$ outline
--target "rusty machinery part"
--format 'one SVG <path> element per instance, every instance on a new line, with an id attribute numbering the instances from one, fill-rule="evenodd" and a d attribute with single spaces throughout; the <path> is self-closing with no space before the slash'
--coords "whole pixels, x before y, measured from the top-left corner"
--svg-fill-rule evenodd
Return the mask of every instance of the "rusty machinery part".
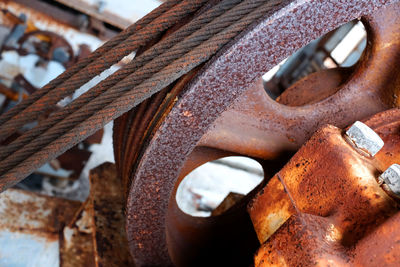
<path id="1" fill-rule="evenodd" d="M 74 52 L 70 44 L 61 36 L 53 32 L 40 30 L 35 30 L 37 31 L 33 31 L 26 33 L 19 41 L 21 47 L 17 50 L 19 54 L 23 55 L 27 55 L 31 52 L 24 48 L 24 44 L 32 37 L 36 37 L 40 40 L 44 40 L 48 45 L 48 47 L 42 49 L 39 45 L 36 48 L 36 54 L 43 58 L 47 60 L 54 60 L 54 54 L 57 49 L 63 49 L 66 54 L 67 54 L 65 60 L 61 63 L 66 67 L 72 66 L 74 59 Z"/>
<path id="2" fill-rule="evenodd" d="M 398 31 L 399 6 L 383 7 L 399 1 L 349 1 L 345 3 L 334 1 L 255 1 L 242 1 L 210 22 L 224 22 L 229 24 L 208 37 L 200 36 L 203 27 L 156 58 L 143 59 L 149 49 L 141 54 L 142 64 L 160 62 L 160 70 L 152 76 L 142 68 L 126 74 L 121 70 L 61 111 L 1 150 L 7 152 L 1 156 L 1 190 L 5 189 L 24 177 L 49 159 L 53 158 L 152 95 L 189 73 L 162 95 L 153 96 L 163 105 L 160 109 L 149 104 L 155 115 L 148 123 L 150 127 L 144 133 L 148 139 L 140 140 L 141 148 L 135 161 L 136 170 L 127 171 L 135 175 L 129 188 L 127 210 L 127 231 L 132 254 L 139 265 L 165 265 L 172 262 L 178 265 L 209 262 L 212 258 L 215 263 L 247 263 L 258 244 L 255 232 L 246 212 L 246 204 L 253 194 L 224 214 L 206 219 L 194 218 L 181 213 L 174 198 L 179 181 L 193 168 L 212 159 L 231 154 L 247 155 L 259 159 L 271 173 L 282 164 L 283 151 L 294 151 L 322 124 L 331 123 L 341 127 L 354 121 L 396 105 L 398 80 L 395 65 L 399 48 Z M 281 105 L 268 98 L 262 87 L 261 74 L 308 42 L 342 24 L 363 15 L 369 36 L 369 45 L 363 58 L 348 80 L 342 84 L 323 89 L 326 99 L 311 99 L 310 105 L 295 107 Z M 47 109 L 131 52 L 147 45 L 161 34 L 200 9 L 209 1 L 169 1 L 154 12 L 116 37 L 9 112 L 0 117 L 0 138 L 4 139 L 28 122 L 34 120 Z M 160 59 L 183 43 L 193 41 L 198 38 L 198 46 L 185 54 Z M 307 86 L 307 82 L 302 81 L 289 92 L 300 95 Z M 193 70 L 216 54 L 218 54 L 197 73 Z M 145 115 L 147 107 L 143 105 L 141 113 Z M 230 17 L 236 18 L 229 23 L 224 21 Z M 237 10 L 236 17 L 227 12 Z M 88 105 L 78 107 L 79 100 Z M 193 75 L 197 76 L 185 87 Z M 116 155 L 124 154 L 116 148 Z M 142 81 L 135 75 L 144 75 Z M 236 98 L 235 104 L 225 111 Z M 222 5 L 232 1 L 220 1 Z M 131 163 L 119 162 L 120 166 Z M 129 182 L 133 177 L 123 178 Z M 369 14 L 379 9 L 374 16 Z M 211 5 L 204 9 L 213 10 Z"/>
<path id="3" fill-rule="evenodd" d="M 177 206 L 175 194 L 180 181 L 194 168 L 206 162 L 228 155 L 245 155 L 256 159 L 263 165 L 267 180 L 286 163 L 288 155 L 292 154 L 319 128 L 328 123 L 341 127 L 398 105 L 397 97 L 400 84 L 397 63 L 400 56 L 399 21 L 400 7 L 397 1 L 349 1 L 345 3 L 334 1 L 294 1 L 277 6 L 271 10 L 262 22 L 243 33 L 196 73 L 192 72 L 174 85 L 141 105 L 117 121 L 114 131 L 114 148 L 119 172 L 128 190 L 127 211 L 127 229 L 131 252 L 138 265 L 160 265 L 173 264 L 185 266 L 190 265 L 251 263 L 253 254 L 259 245 L 253 226 L 246 210 L 246 205 L 257 189 L 223 215 L 206 218 L 196 218 L 183 213 Z M 268 97 L 262 85 L 261 75 L 307 43 L 342 24 L 361 16 L 368 34 L 368 44 L 361 60 L 349 75 L 348 70 L 336 69 L 313 74 L 290 87 L 276 102 Z"/>
<path id="4" fill-rule="evenodd" d="M 120 82 L 121 77 L 126 77 L 123 69 L 112 75 L 61 111 L 50 116 L 45 122 L 16 141 L 3 149 L 9 156 L 0 163 L 3 189 L 9 187 L 47 161 L 65 151 L 91 134 L 153 94 L 167 86 L 183 75 L 207 60 L 221 48 L 255 21 L 259 19 L 277 6 L 280 1 L 253 0 L 255 1 L 244 1 L 208 23 L 174 46 L 167 51 L 132 73 Z M 23 112 L 2 125 L 0 134 L 4 133 L 4 137 L 13 132 L 13 126 L 27 120 L 28 114 L 37 114 L 43 112 L 44 106 L 54 103 L 53 97 L 44 96 Z M 199 7 L 202 1 L 190 1 L 189 3 L 184 2 L 170 12 L 174 14 L 179 11 L 183 15 L 182 7 L 190 11 L 190 7 Z M 14 153 L 10 152 L 21 144 L 20 140 L 31 140 L 44 130 L 48 131 Z M 145 27 L 143 35 L 137 33 L 133 35 L 133 40 L 143 44 L 143 38 L 150 39 L 148 31 Z M 51 91 L 49 95 L 57 96 L 56 101 L 61 100 L 63 90 L 59 89 Z M 165 23 L 158 22 L 165 29 L 172 25 L 174 20 L 170 19 Z M 103 84 L 107 90 L 97 98 L 95 97 L 101 92 Z M 56 121 L 61 121 L 49 129 L 42 125 L 52 125 Z M 84 102 L 89 99 L 94 99 L 82 107 L 80 100 Z M 218 8 L 226 6 L 229 2 L 221 2 Z M 170 17 L 169 11 L 161 17 Z M 210 14 L 217 14 L 219 13 L 211 9 Z M 214 27 L 208 27 L 213 24 L 217 30 L 213 31 Z M 92 71 L 91 64 L 86 68 Z M 130 47 L 136 43 L 131 40 Z M 106 56 L 98 60 L 105 61 Z M 73 83 L 73 78 L 66 83 Z M 118 83 L 114 87 L 109 84 Z M 132 65 L 136 66 L 134 58 Z M 155 74 L 155 69 L 160 69 Z M 180 16 L 172 16 L 175 19 Z M 203 17 L 203 23 L 207 21 Z M 109 54 L 115 54 L 114 50 Z"/>
<path id="5" fill-rule="evenodd" d="M 96 18 L 87 14 L 87 8 L 83 7 L 81 2 L 75 3 L 75 5 L 71 8 L 66 5 L 54 5 L 54 3 L 49 3 L 45 1 L 37 0 L 14 0 L 15 3 L 32 9 L 40 12 L 55 20 L 72 27 L 82 32 L 85 32 L 96 36 L 101 39 L 108 40 L 115 36 L 120 31 L 128 27 L 131 23 L 125 20 L 121 20 L 118 16 L 112 15 L 100 16 Z M 113 26 L 107 24 L 113 20 Z M 79 12 L 80 9 L 83 13 Z"/>
<path id="6" fill-rule="evenodd" d="M 345 139 L 345 134 L 341 129 L 328 125 L 317 131 L 312 137 L 270 181 L 266 186 L 249 205 L 249 213 L 254 224 L 261 246 L 255 257 L 255 266 L 269 266 L 273 265 L 288 266 L 379 266 L 397 266 L 400 258 L 399 235 L 399 198 L 384 181 L 380 181 L 381 174 L 386 175 L 393 165 L 400 162 L 400 141 L 398 133 L 400 126 L 400 109 L 396 108 L 378 114 L 364 122 L 375 131 L 384 142 L 383 148 L 374 156 L 367 155 Z M 393 179 L 399 174 L 394 173 Z"/>

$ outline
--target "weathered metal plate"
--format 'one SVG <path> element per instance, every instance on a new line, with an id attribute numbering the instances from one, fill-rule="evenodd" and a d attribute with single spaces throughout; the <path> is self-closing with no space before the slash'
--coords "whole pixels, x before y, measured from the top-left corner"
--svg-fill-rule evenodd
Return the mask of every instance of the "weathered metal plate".
<path id="1" fill-rule="evenodd" d="M 22 190 L 10 189 L 0 195 L 0 266 L 41 266 L 58 267 L 60 263 L 59 256 L 59 233 L 63 228 L 74 216 L 81 204 L 80 202 L 72 201 L 44 196 Z"/>
<path id="2" fill-rule="evenodd" d="M 96 266 L 113 266 L 117 267 L 124 266 L 133 266 L 133 262 L 129 252 L 128 243 L 126 235 L 125 224 L 124 203 L 125 205 L 124 195 L 121 181 L 117 176 L 115 165 L 110 163 L 105 163 L 90 171 L 91 192 L 90 201 L 93 206 L 94 222 L 93 237 L 95 245 L 95 260 Z"/>
<path id="3" fill-rule="evenodd" d="M 92 234 L 94 225 L 93 218 L 93 207 L 90 201 L 83 204 L 76 214 L 74 219 L 66 226 L 64 228 L 60 234 L 60 267 L 74 267 L 83 266 L 88 267 L 95 266 L 94 245 Z"/>

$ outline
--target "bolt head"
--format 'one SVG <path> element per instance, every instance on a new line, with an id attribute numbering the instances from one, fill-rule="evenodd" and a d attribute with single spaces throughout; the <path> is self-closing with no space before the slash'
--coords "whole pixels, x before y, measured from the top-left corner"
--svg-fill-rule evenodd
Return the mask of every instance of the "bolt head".
<path id="1" fill-rule="evenodd" d="M 365 151 L 373 157 L 384 145 L 384 143 L 377 133 L 376 134 L 373 130 L 363 123 L 357 120 L 346 132 L 346 134 L 349 138 L 355 145 L 358 148 Z"/>
<path id="2" fill-rule="evenodd" d="M 384 182 L 389 188 L 391 191 L 397 195 L 400 195 L 400 165 L 398 164 L 393 164 L 384 172 L 380 175 L 380 180 Z"/>

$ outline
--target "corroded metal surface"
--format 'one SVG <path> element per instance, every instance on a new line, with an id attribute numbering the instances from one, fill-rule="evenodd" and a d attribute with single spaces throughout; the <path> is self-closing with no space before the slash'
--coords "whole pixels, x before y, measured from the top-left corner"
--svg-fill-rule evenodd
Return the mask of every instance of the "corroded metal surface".
<path id="1" fill-rule="evenodd" d="M 398 136 L 400 109 L 394 109 L 375 116 L 365 122 L 370 127 L 384 140 L 386 146 L 373 157 L 362 153 L 346 140 L 341 130 L 332 126 L 327 126 L 318 131 L 297 153 L 254 200 L 248 208 L 262 246 L 255 257 L 255 266 L 269 266 L 274 265 L 287 266 L 308 265 L 373 266 L 377 264 L 387 266 L 397 266 L 399 254 L 397 244 L 399 233 L 395 226 L 399 216 L 399 205 L 397 201 L 378 180 L 379 175 L 389 166 L 399 161 L 400 144 Z M 268 197 L 271 192 L 268 188 L 272 187 L 277 182 L 283 190 L 279 201 Z M 275 217 L 275 224 L 271 224 L 271 217 Z"/>
<path id="2" fill-rule="evenodd" d="M 56 20 L 50 15 L 43 13 L 45 11 L 40 9 L 36 10 L 29 7 L 19 2 L 21 1 L 14 1 L 0 0 L 0 7 L 5 10 L 9 10 L 15 14 L 24 14 L 28 15 L 29 21 L 30 24 L 41 25 L 47 25 L 49 30 L 56 32 L 63 36 L 69 36 L 72 38 L 68 41 L 79 40 L 84 37 L 89 39 L 93 43 L 89 43 L 90 49 L 93 50 L 101 43 L 97 40 L 88 34 L 79 31 L 73 28 L 68 24 Z M 0 20 L 1 24 L 12 27 L 16 23 L 10 23 L 10 21 L 1 16 Z M 78 49 L 78 43 L 73 43 L 72 45 L 74 49 Z M 32 30 L 37 29 L 35 25 Z M 52 15 L 58 15 L 53 12 Z"/>
<path id="3" fill-rule="evenodd" d="M 75 213 L 80 208 L 80 202 L 72 201 L 68 201 L 56 198 L 41 195 L 21 190 L 11 189 L 0 196 L 0 211 L 2 220 L 1 225 L 10 229 L 19 230 L 17 229 L 36 230 L 41 230 L 47 232 L 58 234 L 62 227 L 72 219 Z"/>
<path id="4" fill-rule="evenodd" d="M 341 85 L 347 81 L 354 70 L 353 68 L 336 68 L 334 69 L 329 69 L 318 71 L 317 73 L 313 73 L 305 77 L 294 84 L 284 91 L 276 100 L 279 103 L 288 106 L 302 106 L 316 103 L 334 94 L 339 90 Z"/>
<path id="5" fill-rule="evenodd" d="M 124 195 L 121 181 L 117 176 L 115 165 L 110 163 L 104 163 L 90 172 L 91 191 L 90 200 L 93 210 L 93 227 L 92 236 L 93 234 L 95 266 L 133 266 L 133 262 L 128 249 L 128 244 L 125 229 L 124 202 Z"/>
<path id="6" fill-rule="evenodd" d="M 60 252 L 61 266 L 133 266 L 132 258 L 128 250 L 128 244 L 125 231 L 124 198 L 123 190 L 121 181 L 117 176 L 115 165 L 110 163 L 105 163 L 90 171 L 90 180 L 91 192 L 88 200 L 80 208 L 73 219 L 62 229 Z"/>
<path id="7" fill-rule="evenodd" d="M 0 189 L 5 190 L 49 159 L 53 158 L 155 93 L 162 92 L 137 108 L 137 114 L 128 114 L 115 135 L 124 139 L 115 147 L 122 183 L 116 179 L 116 172 L 111 165 L 103 165 L 92 173 L 92 195 L 87 208 L 95 218 L 88 233 L 93 235 L 95 265 L 132 265 L 126 244 L 129 239 L 130 251 L 137 265 L 179 265 L 236 264 L 249 265 L 259 242 L 279 240 L 275 251 L 269 252 L 266 242 L 256 258 L 257 263 L 264 261 L 294 262 L 299 259 L 306 259 L 308 264 L 329 262 L 343 264 L 349 263 L 348 249 L 369 231 L 374 231 L 374 224 L 389 222 L 397 206 L 389 190 L 373 181 L 377 170 L 392 159 L 374 161 L 362 154 L 343 139 L 339 129 L 331 126 L 324 127 L 310 142 L 316 145 L 326 145 L 325 150 L 303 149 L 287 166 L 298 160 L 299 155 L 308 153 L 324 162 L 314 161 L 300 162 L 274 176 L 258 199 L 277 200 L 270 205 L 255 201 L 251 214 L 254 227 L 246 210 L 247 204 L 259 187 L 221 214 L 210 218 L 194 218 L 184 214 L 177 206 L 175 196 L 179 181 L 196 166 L 224 155 L 246 155 L 258 158 L 267 170 L 266 179 L 323 124 L 330 123 L 340 127 L 399 104 L 398 99 L 400 71 L 396 68 L 400 53 L 399 26 L 400 7 L 397 0 L 339 1 L 329 0 L 211 1 L 205 16 L 187 20 L 189 15 L 199 10 L 207 1 L 172 1 L 130 28 L 48 85 L 1 118 L 0 139 L 6 138 L 26 123 L 33 121 L 47 109 L 126 55 L 146 45 L 151 46 L 129 65 L 108 78 L 65 108 L 54 113 L 37 127 L 0 151 Z M 331 79 L 327 85 L 322 77 L 311 76 L 299 82 L 276 102 L 268 97 L 261 85 L 261 74 L 308 42 L 345 22 L 362 16 L 368 32 L 369 44 L 364 57 L 354 70 L 341 70 L 325 72 Z M 303 250 L 296 256 L 291 255 L 298 244 L 286 232 L 300 230 Z M 182 38 L 166 38 L 148 45 L 177 23 L 185 24 L 171 36 Z M 123 186 L 128 186 L 126 237 L 124 231 Z M 319 96 L 303 91 L 312 84 L 315 89 L 326 86 Z M 339 172 L 341 179 L 308 179 L 331 174 Z M 198 73 L 196 68 L 210 59 L 215 55 Z M 339 166 L 330 166 L 331 162 L 340 162 Z M 337 194 L 328 194 L 333 186 Z M 316 199 L 321 203 L 318 207 L 313 206 Z M 200 27 L 200 21 L 210 28 Z M 327 244 L 326 239 L 336 245 Z"/>
<path id="8" fill-rule="evenodd" d="M 223 220 L 185 218 L 174 207 L 174 190 L 179 173 L 187 158 L 198 144 L 234 153 L 270 159 L 275 159 L 285 151 L 297 149 L 319 127 L 329 122 L 342 127 L 354 121 L 397 105 L 398 75 L 396 66 L 400 48 L 398 37 L 398 6 L 393 6 L 387 10 L 381 7 L 397 1 L 349 1 L 345 3 L 334 1 L 295 1 L 284 3 L 268 13 L 263 21 L 237 38 L 203 68 L 153 135 L 138 164 L 138 168 L 131 186 L 128 201 L 128 223 L 127 227 L 132 253 L 139 265 L 167 263 L 172 255 L 174 263 L 184 263 L 201 257 L 194 252 L 200 246 L 210 243 L 210 230 L 222 229 Z M 379 9 L 380 14 L 364 18 L 369 32 L 370 43 L 366 54 L 349 80 L 342 85 L 335 94 L 310 105 L 295 107 L 280 105 L 273 101 L 263 92 L 259 78 L 267 70 L 308 42 L 345 22 Z M 205 238 L 186 239 L 194 230 L 200 237 L 203 229 Z M 228 248 L 221 246 L 220 255 Z M 205 263 L 207 259 L 203 252 L 201 258 Z M 237 99 L 228 111 L 222 112 Z M 205 137 L 200 139 L 209 130 Z"/>
<path id="9" fill-rule="evenodd" d="M 92 170 L 90 174 L 91 194 L 89 198 L 85 203 L 44 196 L 20 190 L 10 189 L 0 195 L 0 224 L 0 242 L 6 242 L 8 233 L 12 239 L 22 235 L 26 238 L 20 241 L 21 247 L 25 246 L 29 249 L 32 242 L 32 251 L 37 251 L 39 255 L 34 256 L 43 260 L 38 262 L 44 262 L 48 259 L 56 259 L 62 267 L 75 266 L 133 266 L 132 259 L 129 253 L 125 230 L 124 199 L 121 183 L 116 174 L 115 164 L 107 163 Z M 7 249 L 2 247 L 0 259 L 1 264 L 14 259 L 14 255 L 7 255 Z M 44 250 L 40 255 L 39 247 L 36 243 L 42 243 L 51 249 Z"/>
<path id="10" fill-rule="evenodd" d="M 0 195 L 0 240 L 1 246 L 0 265 L 7 266 L 14 264 L 20 266 L 27 266 L 32 263 L 45 266 L 57 266 L 58 262 L 63 262 L 61 257 L 59 261 L 59 244 L 63 239 L 61 234 L 65 226 L 73 219 L 75 215 L 80 209 L 80 202 L 66 200 L 45 196 L 22 190 L 10 189 Z"/>
<path id="11" fill-rule="evenodd" d="M 254 228 L 257 234 L 258 240 L 262 243 L 266 240 L 288 220 L 296 211 L 295 206 L 293 205 L 289 196 L 286 192 L 284 187 L 276 175 L 274 176 L 256 197 L 257 201 L 253 201 L 251 207 L 250 214 Z M 256 213 L 256 216 L 252 215 Z"/>
<path id="12" fill-rule="evenodd" d="M 92 234 L 93 232 L 93 207 L 91 202 L 85 202 L 75 215 L 74 219 L 69 222 L 60 233 L 60 267 L 72 267 L 85 266 L 90 267 L 95 266 L 94 246 Z"/>
<path id="13" fill-rule="evenodd" d="M 213 128 L 202 137 L 200 144 L 231 151 L 232 149 L 239 153 L 262 158 L 274 158 L 281 150 L 296 149 L 310 137 L 314 131 L 326 123 L 330 123 L 340 127 L 346 126 L 358 119 L 365 118 L 380 111 L 397 105 L 397 93 L 399 89 L 399 76 L 396 59 L 400 57 L 400 41 L 398 37 L 399 11 L 397 6 L 386 11 L 382 11 L 374 16 L 366 17 L 363 20 L 367 29 L 369 44 L 363 57 L 349 78 L 338 87 L 322 95 L 314 94 L 314 98 L 306 97 L 310 104 L 294 107 L 280 105 L 265 95 L 261 81 L 245 93 L 225 112 L 213 123 Z M 313 77 L 308 77 L 305 82 L 308 86 L 313 87 Z M 291 95 L 301 95 L 290 88 L 284 96 Z M 303 82 L 300 81 L 292 87 L 297 86 Z M 302 92 L 307 91 L 302 85 Z"/>

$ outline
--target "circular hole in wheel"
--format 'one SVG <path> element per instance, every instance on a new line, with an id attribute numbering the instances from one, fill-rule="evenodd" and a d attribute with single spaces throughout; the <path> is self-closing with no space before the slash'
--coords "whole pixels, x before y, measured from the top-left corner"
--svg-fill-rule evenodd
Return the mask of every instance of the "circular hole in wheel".
<path id="1" fill-rule="evenodd" d="M 358 20 L 353 20 L 314 40 L 278 64 L 262 76 L 264 88 L 267 94 L 278 103 L 289 106 L 301 106 L 318 102 L 336 93 L 340 88 L 350 77 L 361 58 L 367 45 L 367 32 L 363 23 Z"/>
<path id="2" fill-rule="evenodd" d="M 263 167 L 256 161 L 247 157 L 231 156 L 208 162 L 195 169 L 191 172 L 182 180 L 177 189 L 176 198 L 178 206 L 183 212 L 189 215 L 197 217 L 205 217 L 214 216 L 222 214 L 238 202 L 248 193 L 261 183 L 264 177 Z"/>

